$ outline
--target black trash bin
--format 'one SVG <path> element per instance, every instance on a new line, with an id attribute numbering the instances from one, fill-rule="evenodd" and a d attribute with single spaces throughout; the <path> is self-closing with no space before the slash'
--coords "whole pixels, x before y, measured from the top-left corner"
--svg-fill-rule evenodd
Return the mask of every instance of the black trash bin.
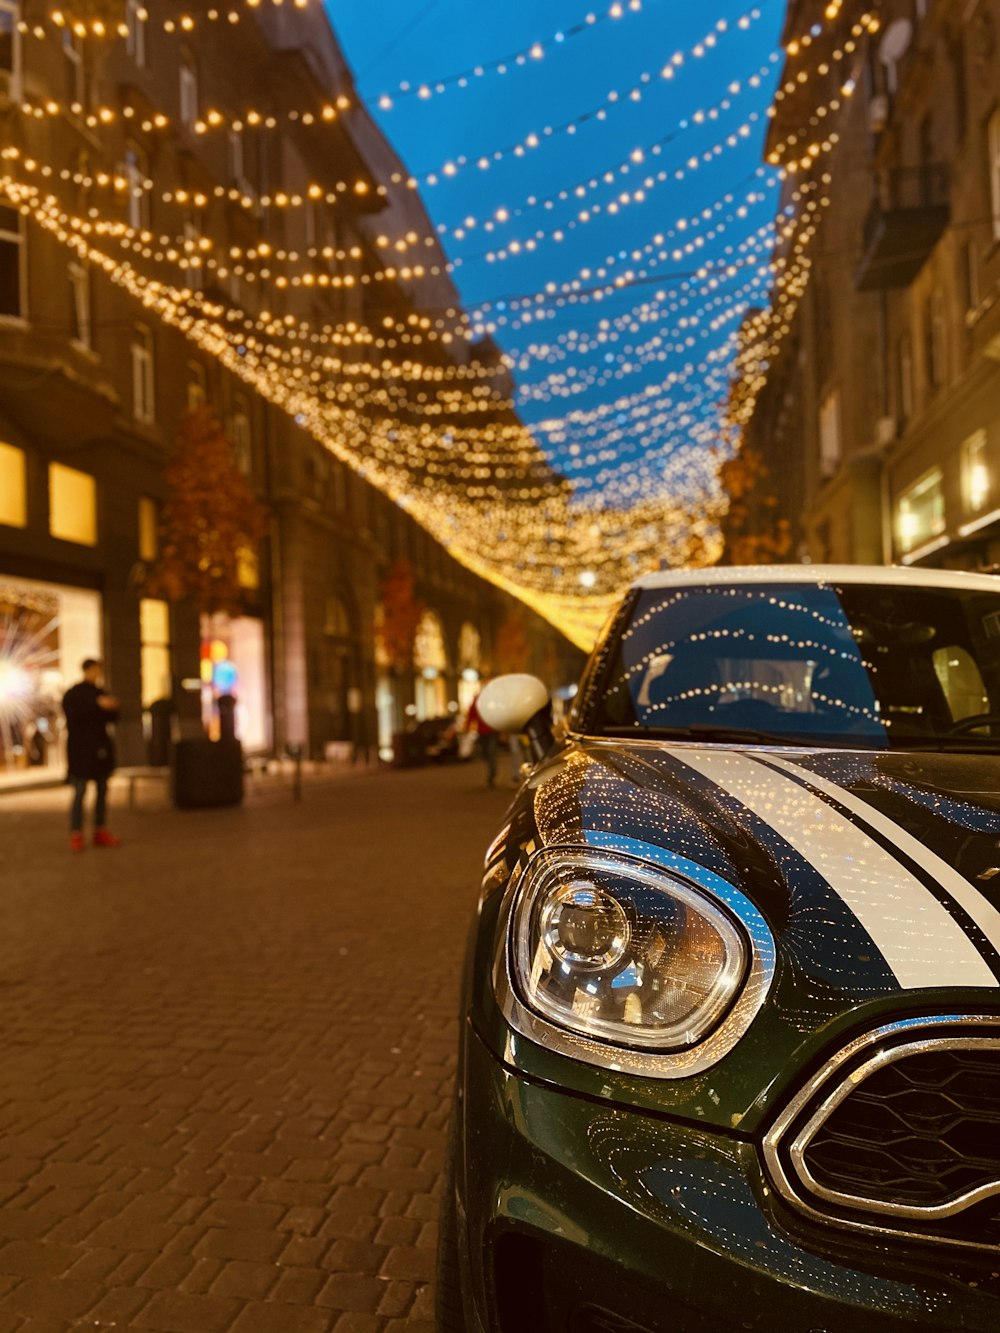
<path id="1" fill-rule="evenodd" d="M 243 797 L 243 770 L 242 747 L 237 739 L 225 738 L 217 741 L 202 739 L 180 740 L 174 748 L 173 787 L 174 802 L 178 808 L 186 809 L 233 805 L 241 802 Z"/>

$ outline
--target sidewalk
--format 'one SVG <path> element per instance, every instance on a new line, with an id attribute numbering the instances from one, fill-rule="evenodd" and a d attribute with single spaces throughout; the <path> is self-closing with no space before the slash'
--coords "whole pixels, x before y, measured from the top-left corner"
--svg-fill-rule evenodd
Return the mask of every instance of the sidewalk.
<path id="1" fill-rule="evenodd" d="M 256 793 L 242 807 L 190 812 L 112 807 L 121 848 L 70 854 L 65 838 L 66 791 L 58 789 L 4 797 L 0 866 L 0 1057 L 0 1333 L 50 1333 L 111 1328 L 190 1333 L 431 1333 L 437 1197 L 454 1066 L 458 977 L 486 845 L 501 823 L 508 793 L 482 790 L 480 766 L 354 774 L 354 780 L 309 783 L 298 803 L 285 788 Z"/>

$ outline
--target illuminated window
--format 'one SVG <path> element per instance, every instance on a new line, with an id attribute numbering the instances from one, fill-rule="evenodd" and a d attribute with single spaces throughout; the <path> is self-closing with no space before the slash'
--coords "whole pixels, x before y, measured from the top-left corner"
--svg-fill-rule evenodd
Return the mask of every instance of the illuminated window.
<path id="1" fill-rule="evenodd" d="M 943 533 L 945 529 L 945 513 L 942 471 L 936 468 L 903 491 L 898 498 L 896 508 L 896 535 L 898 547 L 903 554 L 912 551 Z"/>
<path id="2" fill-rule="evenodd" d="M 152 423 L 155 419 L 155 388 L 152 332 L 144 326 L 138 325 L 134 327 L 131 348 L 133 402 L 133 414 L 136 420 L 143 423 Z"/>
<path id="3" fill-rule="evenodd" d="M 963 497 L 966 510 L 973 513 L 983 509 L 990 495 L 990 476 L 987 464 L 987 439 L 985 430 L 979 430 L 963 442 L 961 449 L 961 464 Z"/>
<path id="4" fill-rule="evenodd" d="M 57 463 L 50 463 L 49 468 L 49 528 L 52 536 L 64 540 L 90 546 L 97 544 L 97 500 L 95 479 L 90 475 Z"/>
<path id="5" fill-rule="evenodd" d="M 199 117 L 198 77 L 192 58 L 185 55 L 179 67 L 179 109 L 181 123 L 188 127 L 192 127 Z"/>
<path id="6" fill-rule="evenodd" d="M 138 523 L 139 557 L 145 561 L 152 561 L 156 559 L 158 552 L 158 506 L 155 500 L 148 497 L 140 497 L 138 504 Z"/>
<path id="7" fill-rule="evenodd" d="M 247 546 L 241 546 L 237 553 L 237 578 L 240 587 L 249 590 L 256 590 L 260 587 L 259 559 L 256 551 Z"/>
<path id="8" fill-rule="evenodd" d="M 1000 240 L 1000 108 L 991 115 L 988 125 L 988 157 L 990 196 L 992 223 L 992 232 L 994 240 Z"/>
<path id="9" fill-rule="evenodd" d="M 819 415 L 820 473 L 823 478 L 831 477 L 839 466 L 842 456 L 840 390 L 836 389 L 826 395 L 820 406 Z"/>
<path id="10" fill-rule="evenodd" d="M 141 675 L 142 704 L 145 709 L 157 700 L 171 697 L 169 610 L 167 602 L 153 599 L 141 599 L 140 604 Z"/>
<path id="11" fill-rule="evenodd" d="M 137 66 L 144 67 L 146 63 L 145 22 L 141 16 L 144 7 L 139 0 L 126 0 L 125 20 L 126 24 L 126 51 Z"/>
<path id="12" fill-rule="evenodd" d="M 8 207 L 0 207 L 0 316 L 20 317 L 23 313 L 23 276 L 22 269 L 23 259 L 21 218 L 17 211 Z"/>
<path id="13" fill-rule="evenodd" d="M 6 443 L 0 443 L 0 524 L 13 527 L 25 527 L 27 522 L 25 454 L 22 450 Z"/>
<path id="14" fill-rule="evenodd" d="M 19 5 L 16 0 L 0 0 L 0 96 L 15 100 L 21 97 L 21 36 L 18 28 L 19 14 Z"/>
<path id="15" fill-rule="evenodd" d="M 68 268 L 68 277 L 70 292 L 71 336 L 80 345 L 88 348 L 92 347 L 91 302 L 91 292 L 89 267 L 84 263 L 73 261 Z"/>

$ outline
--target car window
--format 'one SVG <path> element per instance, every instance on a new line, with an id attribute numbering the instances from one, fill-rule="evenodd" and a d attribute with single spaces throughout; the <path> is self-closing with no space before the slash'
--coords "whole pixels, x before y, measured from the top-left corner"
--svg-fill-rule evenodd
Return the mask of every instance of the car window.
<path id="1" fill-rule="evenodd" d="M 726 728 L 818 743 L 858 743 L 880 747 L 912 744 L 920 739 L 960 736 L 970 744 L 996 744 L 990 724 L 968 726 L 969 720 L 997 714 L 996 732 L 1000 736 L 1000 594 L 905 586 L 777 584 L 749 586 L 713 585 L 642 590 L 609 655 L 583 716 L 584 729 L 606 732 Z"/>

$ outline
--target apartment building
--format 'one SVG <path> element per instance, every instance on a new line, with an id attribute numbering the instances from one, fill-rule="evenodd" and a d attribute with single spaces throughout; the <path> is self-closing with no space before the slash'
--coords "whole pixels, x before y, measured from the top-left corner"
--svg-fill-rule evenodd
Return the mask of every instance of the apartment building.
<path id="1" fill-rule="evenodd" d="M 1000 6 L 996 0 L 890 0 L 878 6 L 792 0 L 783 35 L 787 58 L 767 144 L 769 161 L 792 165 L 782 189 L 804 223 L 778 254 L 779 262 L 791 262 L 797 244 L 804 289 L 789 318 L 771 320 L 766 340 L 767 378 L 744 436 L 767 459 L 782 509 L 796 528 L 796 553 L 805 560 L 921 563 L 977 569 L 1000 563 Z M 804 235 L 806 201 L 815 209 Z"/>

